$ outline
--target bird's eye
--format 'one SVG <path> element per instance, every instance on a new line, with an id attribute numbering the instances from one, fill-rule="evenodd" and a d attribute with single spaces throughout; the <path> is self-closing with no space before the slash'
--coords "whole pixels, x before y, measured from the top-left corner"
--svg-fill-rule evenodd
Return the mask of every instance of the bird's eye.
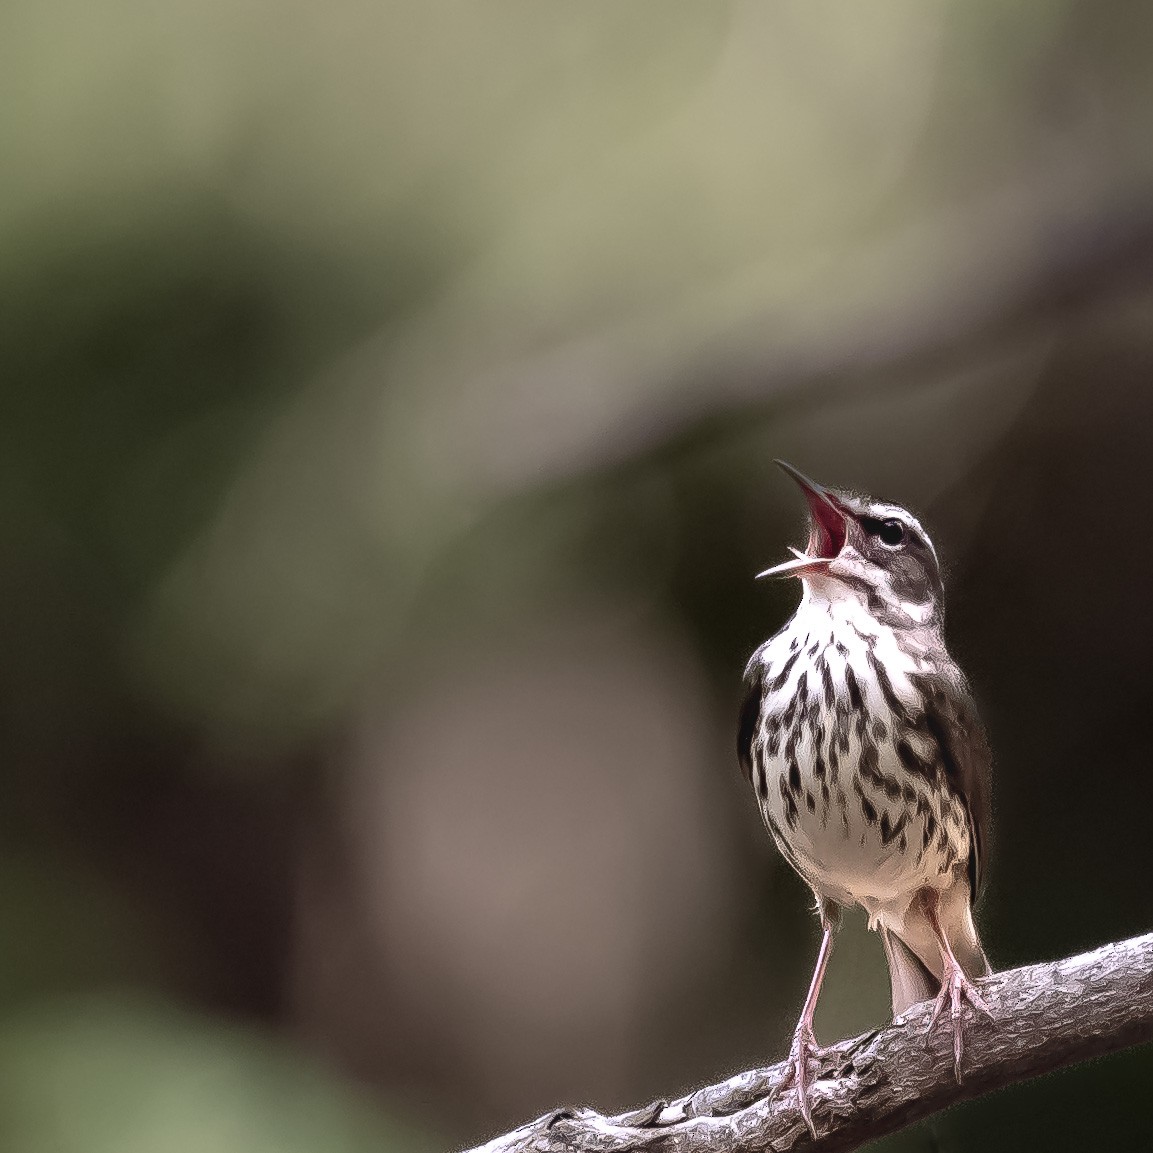
<path id="1" fill-rule="evenodd" d="M 878 534 L 882 542 L 887 545 L 893 547 L 900 545 L 905 539 L 905 529 L 899 520 L 889 519 L 882 522 Z"/>
<path id="2" fill-rule="evenodd" d="M 877 537 L 888 547 L 895 548 L 903 544 L 906 538 L 906 532 L 905 527 L 899 520 L 891 518 L 882 520 L 867 517 L 862 519 L 861 524 L 869 534 Z"/>

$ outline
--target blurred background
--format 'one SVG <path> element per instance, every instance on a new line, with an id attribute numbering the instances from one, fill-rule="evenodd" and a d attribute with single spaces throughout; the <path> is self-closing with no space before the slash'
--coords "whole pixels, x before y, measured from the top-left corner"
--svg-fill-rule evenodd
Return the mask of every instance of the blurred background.
<path id="1" fill-rule="evenodd" d="M 564 1102 L 620 1109 L 784 1056 L 818 944 L 806 892 L 774 852 L 734 760 L 735 720 L 745 659 L 792 611 L 797 588 L 751 580 L 803 538 L 803 502 L 771 458 L 921 512 L 950 568 L 950 642 L 974 681 L 997 750 L 996 825 L 982 933 L 998 968 L 1068 954 L 1153 927 L 1147 871 L 1152 544 L 1144 527 L 1153 466 L 1153 9 L 1134 2 L 959 0 L 491 3 L 6 0 L 0 21 L 0 1144 L 19 1153 L 386 1153 L 470 1145 Z M 1139 1050 L 974 1103 L 883 1143 L 889 1150 L 1138 1147 L 1153 1139 L 1145 1098 L 1153 1057 Z M 880 944 L 854 915 L 840 937 L 816 1025 L 826 1041 L 884 1021 L 888 994 Z"/>

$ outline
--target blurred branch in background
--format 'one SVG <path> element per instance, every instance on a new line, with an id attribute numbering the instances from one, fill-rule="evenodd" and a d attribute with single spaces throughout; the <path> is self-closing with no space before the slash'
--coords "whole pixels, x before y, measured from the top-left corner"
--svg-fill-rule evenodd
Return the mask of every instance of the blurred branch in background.
<path id="1" fill-rule="evenodd" d="M 956 1080 L 949 1058 L 950 1030 L 928 1030 L 932 1004 L 916 1007 L 892 1025 L 829 1047 L 822 1056 L 812 1092 L 818 1136 L 814 1142 L 796 1107 L 792 1089 L 775 1099 L 774 1088 L 787 1072 L 787 1063 L 741 1074 L 670 1103 L 661 1102 L 617 1117 L 604 1117 L 587 1108 L 562 1109 L 474 1149 L 470 1153 L 656 1153 L 743 1153 L 762 1150 L 851 1150 L 959 1102 L 1089 1058 L 1153 1040 L 1153 938 L 1153 934 L 1106 946 L 1085 955 L 996 974 L 980 983 L 993 1015 L 976 1014 L 967 1026 L 963 1081 Z"/>

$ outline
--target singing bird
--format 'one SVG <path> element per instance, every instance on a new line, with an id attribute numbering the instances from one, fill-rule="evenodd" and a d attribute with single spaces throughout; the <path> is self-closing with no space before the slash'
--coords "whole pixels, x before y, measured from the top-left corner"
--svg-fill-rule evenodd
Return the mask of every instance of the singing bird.
<path id="1" fill-rule="evenodd" d="M 784 462 L 776 462 L 805 493 L 811 521 L 807 551 L 758 575 L 801 579 L 802 600 L 787 625 L 757 649 L 747 665 L 738 739 L 739 760 L 777 847 L 815 895 L 823 932 L 815 970 L 792 1043 L 789 1074 L 804 1121 L 816 1137 L 809 1097 L 809 1062 L 821 1053 L 813 1034 L 813 1016 L 842 908 L 859 904 L 881 937 L 889 966 L 894 1017 L 916 1002 L 936 997 L 929 1028 L 948 1007 L 953 1031 L 954 1071 L 960 1080 L 964 1001 L 989 1012 L 973 980 L 990 973 L 971 910 L 981 882 L 990 818 L 990 756 L 987 740 L 964 676 L 947 651 L 943 633 L 943 585 L 936 550 L 917 518 L 900 506 L 817 484 Z"/>

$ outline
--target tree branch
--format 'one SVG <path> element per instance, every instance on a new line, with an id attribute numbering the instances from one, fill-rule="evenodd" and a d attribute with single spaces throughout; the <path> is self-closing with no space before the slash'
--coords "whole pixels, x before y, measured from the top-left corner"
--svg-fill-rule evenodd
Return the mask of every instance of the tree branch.
<path id="1" fill-rule="evenodd" d="M 979 983 L 993 1013 L 992 1020 L 966 1009 L 966 1044 L 960 1085 L 953 1078 L 950 1029 L 941 1021 L 928 1037 L 929 1003 L 915 1006 L 897 1022 L 827 1049 L 811 1094 L 819 1138 L 814 1144 L 799 1114 L 792 1088 L 773 1100 L 772 1093 L 786 1069 L 785 1063 L 746 1072 L 671 1102 L 661 1102 L 611 1118 L 584 1107 L 554 1111 L 468 1153 L 728 1153 L 770 1150 L 849 1150 L 959 1102 L 1095 1056 L 1153 1040 L 1153 933 L 1070 958 L 995 974 Z"/>

